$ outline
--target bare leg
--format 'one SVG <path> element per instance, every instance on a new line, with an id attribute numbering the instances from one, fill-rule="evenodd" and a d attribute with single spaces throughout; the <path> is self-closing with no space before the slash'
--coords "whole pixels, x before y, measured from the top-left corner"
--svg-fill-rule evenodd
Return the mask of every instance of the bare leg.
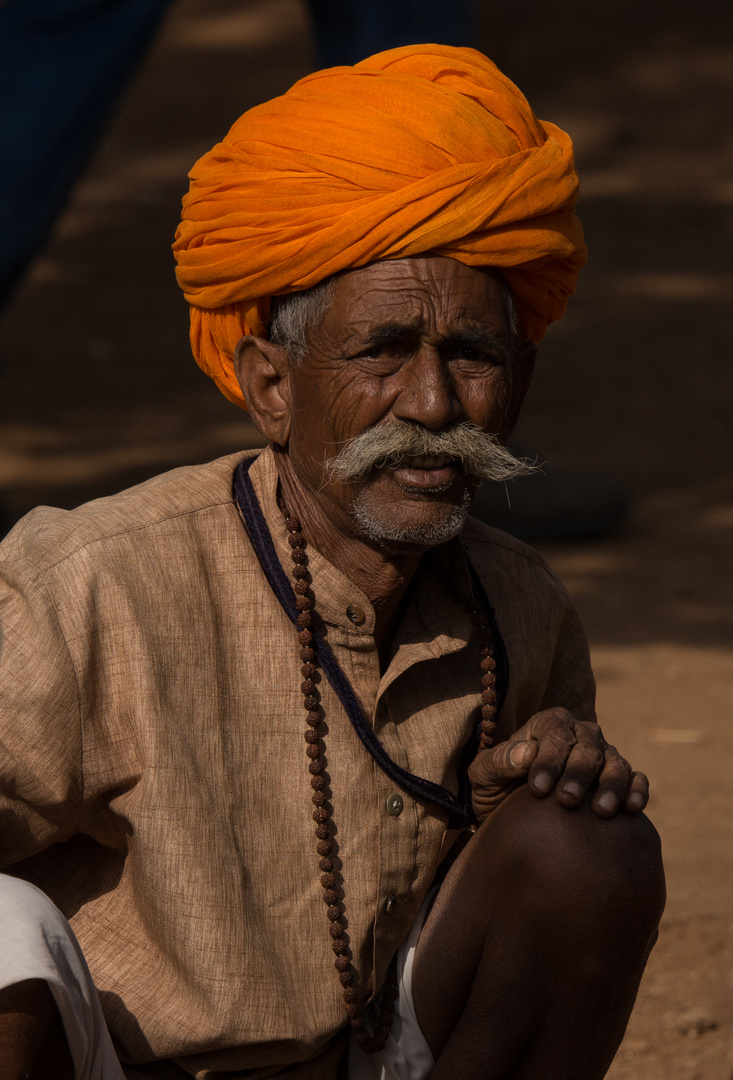
<path id="1" fill-rule="evenodd" d="M 665 896 L 659 839 L 648 819 L 622 813 L 610 821 L 597 818 L 586 803 L 575 811 L 564 810 L 552 797 L 539 801 L 524 786 L 512 794 L 477 832 L 449 872 L 423 930 L 416 952 L 413 982 L 414 1003 L 418 1019 L 436 1060 L 432 1080 L 600 1080 L 606 1073 L 625 1030 L 649 951 L 655 941 Z"/>
<path id="2" fill-rule="evenodd" d="M 60 1014 L 46 982 L 40 979 L 32 979 L 11 985 L 0 991 L 0 1080 L 69 1080 L 73 1080 L 74 1069 Z"/>

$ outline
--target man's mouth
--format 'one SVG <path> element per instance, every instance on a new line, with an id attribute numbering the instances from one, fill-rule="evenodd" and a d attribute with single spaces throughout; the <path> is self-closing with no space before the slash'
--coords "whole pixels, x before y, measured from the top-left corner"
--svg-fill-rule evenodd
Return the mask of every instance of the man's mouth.
<path id="1" fill-rule="evenodd" d="M 402 460 L 400 464 L 392 469 L 394 477 L 401 485 L 408 487 L 430 489 L 449 486 L 461 475 L 460 467 L 455 459 L 449 457 L 431 456 L 413 456 Z"/>

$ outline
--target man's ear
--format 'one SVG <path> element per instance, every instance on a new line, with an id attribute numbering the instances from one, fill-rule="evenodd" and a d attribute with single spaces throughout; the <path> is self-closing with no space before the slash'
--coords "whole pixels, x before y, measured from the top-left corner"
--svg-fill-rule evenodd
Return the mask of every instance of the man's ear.
<path id="1" fill-rule="evenodd" d="M 247 407 L 254 424 L 268 441 L 286 447 L 290 435 L 291 417 L 289 380 L 290 366 L 289 358 L 281 347 L 261 337 L 249 335 L 241 338 L 237 345 L 234 356 L 234 370 Z"/>
<path id="2" fill-rule="evenodd" d="M 530 385 L 537 354 L 537 346 L 528 342 L 522 342 L 519 347 L 513 366 L 512 389 L 509 407 L 501 434 L 501 442 L 508 442 L 514 430 L 525 398 Z"/>

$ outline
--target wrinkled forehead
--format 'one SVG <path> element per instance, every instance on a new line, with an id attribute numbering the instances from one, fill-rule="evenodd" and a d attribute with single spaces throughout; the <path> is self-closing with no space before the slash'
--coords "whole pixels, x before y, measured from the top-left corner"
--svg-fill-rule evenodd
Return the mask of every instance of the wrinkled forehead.
<path id="1" fill-rule="evenodd" d="M 482 325 L 507 332 L 507 286 L 502 274 L 491 268 L 471 267 L 445 256 L 421 256 L 394 260 L 385 260 L 345 272 L 334 279 L 323 327 L 326 331 L 337 324 L 364 328 L 384 324 L 443 332 L 456 325 L 465 323 Z"/>

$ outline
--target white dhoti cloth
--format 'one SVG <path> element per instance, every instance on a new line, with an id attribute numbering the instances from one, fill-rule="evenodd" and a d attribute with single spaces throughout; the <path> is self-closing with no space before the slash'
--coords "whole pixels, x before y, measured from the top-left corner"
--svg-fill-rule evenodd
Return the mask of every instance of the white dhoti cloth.
<path id="1" fill-rule="evenodd" d="M 5 874 L 0 874 L 0 989 L 28 979 L 41 979 L 47 982 L 61 1015 L 75 1070 L 74 1080 L 126 1080 L 104 1020 L 98 995 L 80 947 L 67 921 L 47 896 L 33 885 Z M 378 1055 L 366 1055 L 352 1039 L 349 1051 L 348 1080 L 426 1080 L 434 1066 L 434 1060 L 417 1022 L 412 999 L 412 970 L 416 946 L 436 889 L 430 891 L 397 955 L 398 998 L 395 1004 L 395 1017 L 385 1048 Z M 365 1012 L 367 1025 L 374 1026 L 380 1009 L 376 1000 Z"/>
<path id="2" fill-rule="evenodd" d="M 80 947 L 67 921 L 47 896 L 30 883 L 0 873 L 0 989 L 28 979 L 41 979 L 47 982 L 62 1019 L 75 1071 L 74 1080 L 125 1080 L 103 1017 L 98 995 Z"/>

